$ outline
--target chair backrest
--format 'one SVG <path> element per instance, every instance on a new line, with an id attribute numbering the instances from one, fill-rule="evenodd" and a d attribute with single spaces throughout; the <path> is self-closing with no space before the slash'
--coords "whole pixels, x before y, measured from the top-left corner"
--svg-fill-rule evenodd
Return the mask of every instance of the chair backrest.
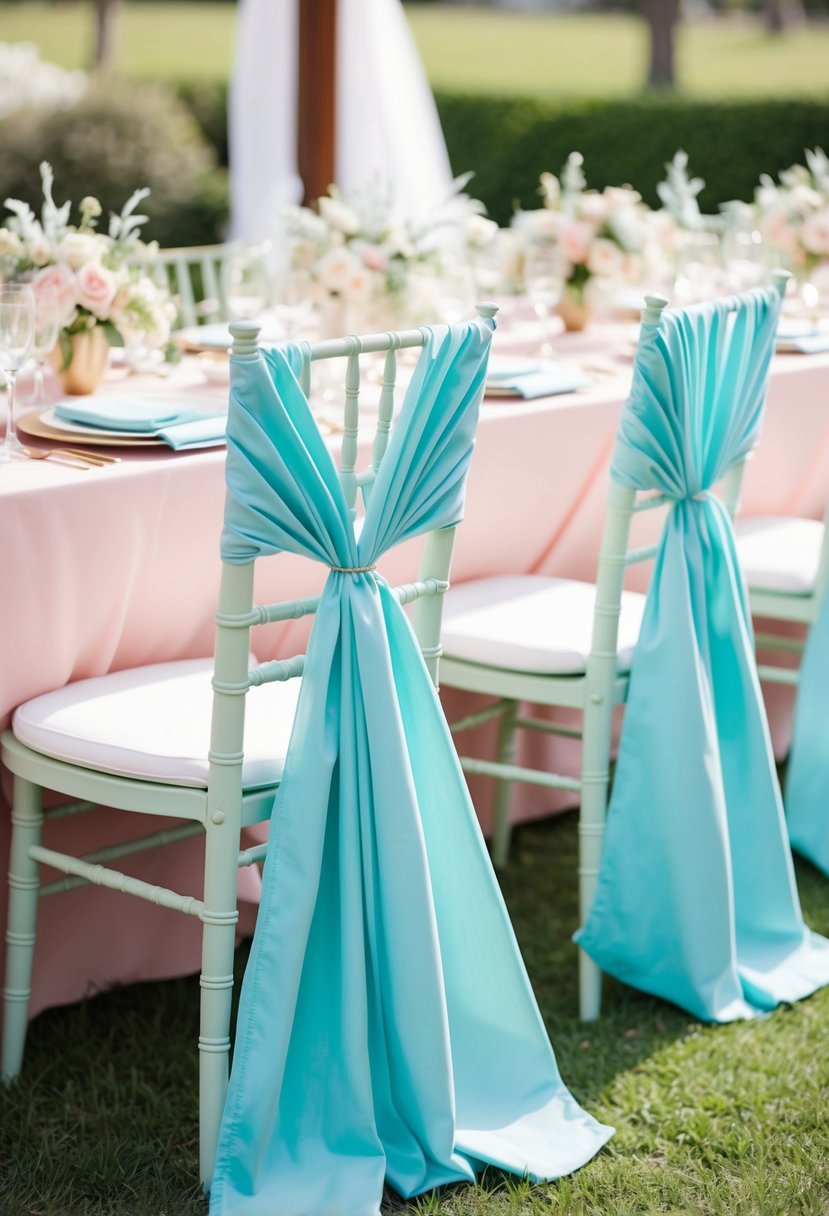
<path id="1" fill-rule="evenodd" d="M 304 655 L 264 662 L 248 670 L 250 628 L 256 625 L 291 620 L 316 614 L 322 595 L 279 603 L 255 604 L 253 598 L 254 561 L 241 563 L 223 562 L 218 612 L 214 666 L 214 710 L 211 743 L 211 793 L 221 802 L 238 794 L 244 726 L 244 694 L 253 686 L 295 678 L 303 674 Z M 397 350 L 423 347 L 430 330 L 422 329 L 329 340 L 294 348 L 302 355 L 296 378 L 308 398 L 314 362 L 346 358 L 343 426 L 339 457 L 339 477 L 352 521 L 365 509 L 387 450 L 395 416 L 395 392 L 397 377 Z M 417 601 L 412 624 L 431 678 L 437 686 L 443 596 L 449 585 L 448 581 L 455 527 L 447 527 L 428 533 L 418 580 L 392 589 L 401 606 Z M 360 356 L 373 353 L 384 353 L 383 376 L 376 413 L 372 409 L 373 433 L 366 468 L 356 467 L 360 450 Z M 251 322 L 231 322 L 234 358 L 256 358 L 258 326 Z M 479 305 L 480 318 L 493 318 L 498 309 L 493 305 Z"/>
<path id="2" fill-rule="evenodd" d="M 755 658 L 748 597 L 739 569 L 729 504 L 714 492 L 728 471 L 743 461 L 758 439 L 786 276 L 777 276 L 773 286 L 665 314 L 662 301 L 649 300 L 638 346 L 631 394 L 623 412 L 611 472 L 610 506 L 591 663 L 606 672 L 605 649 L 615 662 L 615 617 L 623 568 L 645 554 L 627 550 L 628 527 L 641 493 L 666 500 L 669 506 L 633 658 L 599 872 L 586 923 L 576 939 L 597 965 L 622 980 L 675 1003 L 706 1020 L 732 1020 L 790 998 L 794 974 L 805 975 L 799 962 L 787 963 L 808 954 Z M 603 697 L 603 687 L 588 676 L 587 702 Z"/>
<path id="3" fill-rule="evenodd" d="M 616 647 L 625 575 L 632 566 L 655 559 L 660 548 L 659 542 L 636 548 L 630 548 L 631 523 L 636 515 L 671 506 L 677 499 L 647 484 L 636 486 L 632 477 L 622 475 L 615 460 L 608 489 L 605 522 L 599 556 L 591 653 L 587 670 L 588 685 L 595 695 L 604 695 L 616 678 Z M 705 486 L 704 494 L 717 493 L 732 520 L 737 512 L 746 460 L 756 440 L 763 410 L 772 348 L 768 331 L 762 335 L 741 334 L 742 348 L 735 353 L 738 364 L 732 388 L 734 399 L 724 401 L 723 416 L 732 410 L 736 417 L 744 399 L 748 399 L 751 417 L 746 419 L 744 440 L 736 443 L 733 456 L 718 473 L 716 486 Z M 739 316 L 756 293 L 747 292 L 720 302 L 725 317 L 712 341 L 708 360 L 698 364 L 698 380 L 711 379 L 715 361 L 722 370 L 728 368 L 732 318 Z M 687 401 L 676 408 L 673 422 L 680 429 L 670 438 L 679 446 L 691 443 L 690 435 L 682 435 L 682 428 L 698 428 L 703 424 L 690 399 L 702 390 L 693 371 L 686 379 L 677 368 L 676 380 L 665 391 Z M 668 301 L 659 296 L 647 296 L 639 343 L 659 341 L 659 330 Z M 621 429 L 633 421 L 639 369 L 636 365 L 632 392 L 623 415 L 617 452 L 621 441 Z M 789 276 L 785 271 L 772 274 L 773 287 L 781 302 Z M 705 314 L 705 304 L 678 310 L 688 318 Z"/>
<path id="4" fill-rule="evenodd" d="M 228 304 L 227 273 L 232 259 L 240 249 L 239 244 L 226 243 L 211 245 L 159 249 L 141 263 L 159 286 L 169 290 L 177 306 L 177 327 L 182 328 L 229 320 L 230 314 Z M 266 251 L 264 246 L 245 247 L 246 255 L 253 259 L 264 258 Z"/>

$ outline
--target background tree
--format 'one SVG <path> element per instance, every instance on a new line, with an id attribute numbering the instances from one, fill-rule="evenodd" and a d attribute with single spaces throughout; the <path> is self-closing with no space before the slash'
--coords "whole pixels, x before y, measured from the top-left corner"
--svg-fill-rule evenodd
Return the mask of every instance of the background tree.
<path id="1" fill-rule="evenodd" d="M 117 34 L 120 16 L 120 0 L 94 0 L 94 41 L 92 67 L 96 70 L 101 70 L 111 66 L 114 60 L 117 43 Z"/>
<path id="2" fill-rule="evenodd" d="M 641 0 L 641 12 L 649 24 L 650 36 L 650 58 L 648 76 L 648 85 L 654 87 L 673 87 L 675 83 L 675 57 L 674 53 L 675 33 L 680 18 L 680 0 Z"/>

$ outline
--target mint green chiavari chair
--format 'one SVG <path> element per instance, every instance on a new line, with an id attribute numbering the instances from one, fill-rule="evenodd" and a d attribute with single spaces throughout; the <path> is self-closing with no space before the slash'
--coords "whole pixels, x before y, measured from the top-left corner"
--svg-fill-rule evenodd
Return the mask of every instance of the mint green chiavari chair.
<path id="1" fill-rule="evenodd" d="M 761 681 L 791 686 L 796 692 L 792 739 L 786 775 L 785 798 L 788 833 L 793 846 L 829 876 L 829 698 L 826 686 L 829 656 L 829 504 L 821 521 L 796 517 L 746 516 L 737 519 L 735 526 L 738 558 L 748 589 L 752 615 L 764 623 L 755 638 L 757 649 L 765 655 L 757 668 Z M 798 637 L 787 627 L 793 624 L 801 626 Z"/>
<path id="2" fill-rule="evenodd" d="M 496 778 L 492 848 L 494 864 L 504 866 L 508 859 L 511 835 L 510 796 L 515 781 L 579 796 L 578 851 L 579 917 L 583 926 L 593 903 L 602 856 L 608 800 L 614 709 L 627 700 L 631 664 L 645 607 L 645 597 L 624 589 L 627 570 L 657 557 L 659 544 L 631 547 L 632 520 L 642 513 L 670 507 L 672 499 L 664 493 L 635 489 L 611 477 L 595 585 L 534 575 L 487 578 L 453 587 L 446 597 L 442 637 L 441 684 L 496 698 L 490 705 L 451 725 L 455 736 L 494 718 L 498 723 L 495 759 L 461 755 L 464 771 Z M 536 731 L 581 740 L 581 769 L 579 777 L 514 764 L 519 730 Z M 601 1010 L 601 970 L 583 949 L 579 951 L 579 1007 L 582 1020 L 596 1020 Z M 723 474 L 720 490 L 726 510 L 733 515 L 739 499 L 744 463 L 743 454 Z M 528 710 L 530 706 L 580 711 L 580 729 L 565 725 Z M 642 337 L 654 331 L 667 301 L 649 296 L 642 322 Z"/>
<path id="3" fill-rule="evenodd" d="M 267 288 L 266 246 L 223 243 L 212 245 L 169 248 L 156 250 L 142 259 L 142 265 L 159 286 L 169 290 L 177 309 L 177 327 L 186 328 L 230 320 L 234 317 L 233 296 L 235 289 L 244 292 L 251 289 L 232 283 L 235 262 L 241 262 L 242 268 L 256 271 L 255 293 L 262 295 Z M 267 305 L 267 298 L 256 302 L 252 296 L 253 312 L 261 313 Z M 246 317 L 253 315 L 246 311 L 240 314 Z"/>
<path id="4" fill-rule="evenodd" d="M 198 919 L 202 925 L 200 1041 L 200 1176 L 206 1186 L 212 1175 L 218 1131 L 227 1088 L 239 868 L 263 862 L 268 845 L 241 847 L 240 832 L 270 817 L 292 731 L 304 657 L 257 663 L 250 653 L 250 631 L 257 625 L 314 616 L 320 596 L 263 605 L 253 601 L 254 562 L 223 562 L 213 659 L 164 663 L 77 682 L 26 703 L 15 712 L 12 729 L 2 734 L 2 759 L 14 778 L 1 1074 L 7 1082 L 18 1076 L 23 1062 L 39 900 L 90 882 Z M 338 476 L 353 510 L 359 493 L 367 499 L 386 452 L 394 423 L 397 350 L 423 347 L 430 330 L 426 329 L 331 340 L 304 349 L 301 384 L 309 392 L 312 362 L 345 358 L 345 408 Z M 43 820 L 90 812 L 99 806 L 182 821 L 133 841 L 75 857 L 42 844 Z M 391 590 L 400 604 L 416 603 L 414 625 L 429 673 L 436 680 L 442 597 L 446 589 L 454 535 L 454 526 L 428 534 L 418 581 Z M 175 844 L 196 835 L 205 837 L 203 891 L 191 894 L 152 885 L 123 872 L 115 863 L 146 850 Z M 360 354 L 385 353 L 383 383 L 375 413 L 368 411 L 375 430 L 367 469 L 357 469 L 360 410 Z M 256 359 L 258 327 L 250 321 L 231 324 L 234 358 Z M 43 814 L 43 791 L 52 791 L 75 801 Z M 43 864 L 65 876 L 42 885 L 39 874 Z M 479 306 L 481 317 L 494 317 L 495 306 Z"/>

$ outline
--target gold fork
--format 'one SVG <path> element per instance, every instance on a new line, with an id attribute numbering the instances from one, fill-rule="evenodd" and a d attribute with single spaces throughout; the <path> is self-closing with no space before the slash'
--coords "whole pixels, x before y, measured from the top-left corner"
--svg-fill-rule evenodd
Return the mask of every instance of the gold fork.
<path id="1" fill-rule="evenodd" d="M 44 460 L 52 458 L 58 460 L 62 458 L 72 463 L 78 468 L 102 467 L 120 462 L 120 457 L 89 452 L 85 450 L 72 448 L 48 449 L 44 450 L 30 447 L 24 447 L 25 453 L 28 458 L 35 460 Z"/>

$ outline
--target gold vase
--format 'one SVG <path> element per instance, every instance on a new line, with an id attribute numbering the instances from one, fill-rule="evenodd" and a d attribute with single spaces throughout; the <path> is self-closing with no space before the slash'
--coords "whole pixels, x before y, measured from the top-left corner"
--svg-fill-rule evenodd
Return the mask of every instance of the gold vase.
<path id="1" fill-rule="evenodd" d="M 56 346 L 51 358 L 52 365 L 60 378 L 64 393 L 71 395 L 87 395 L 93 393 L 101 382 L 107 369 L 109 356 L 109 344 L 102 326 L 95 326 L 90 329 L 68 336 L 72 352 L 68 367 L 63 368 L 63 353 L 61 345 Z"/>
<path id="2" fill-rule="evenodd" d="M 584 330 L 593 318 L 593 307 L 584 297 L 582 293 L 565 292 L 558 306 L 558 312 L 564 322 L 565 330 L 573 332 L 578 332 Z"/>

